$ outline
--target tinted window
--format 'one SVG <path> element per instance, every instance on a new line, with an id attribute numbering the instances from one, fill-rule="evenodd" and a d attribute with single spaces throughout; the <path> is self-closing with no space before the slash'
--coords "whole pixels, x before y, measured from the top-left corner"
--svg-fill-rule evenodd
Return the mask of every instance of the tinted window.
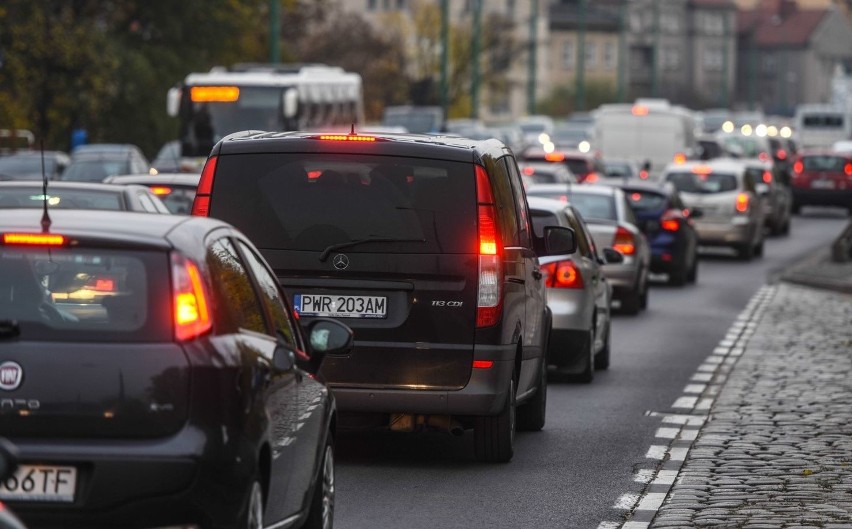
<path id="1" fill-rule="evenodd" d="M 584 193 L 580 191 L 576 191 L 572 189 L 569 199 L 570 203 L 581 213 L 584 218 L 589 219 L 617 220 L 615 204 L 613 196 L 589 193 Z"/>
<path id="2" fill-rule="evenodd" d="M 628 199 L 628 202 L 631 208 L 637 211 L 654 211 L 664 209 L 666 205 L 666 196 L 659 193 L 641 190 L 625 190 L 625 194 Z"/>
<path id="3" fill-rule="evenodd" d="M 530 224 L 527 201 L 524 193 L 524 189 L 517 166 L 516 161 L 511 157 L 505 157 L 504 160 L 509 171 L 514 199 L 514 203 L 516 208 L 519 230 L 519 242 L 521 246 L 529 248 L 532 246 L 530 231 Z"/>
<path id="4" fill-rule="evenodd" d="M 693 173 L 670 173 L 665 176 L 665 181 L 672 183 L 678 191 L 692 193 L 702 193 L 702 188 L 699 178 Z"/>
<path id="5" fill-rule="evenodd" d="M 595 251 L 591 242 L 592 240 L 585 228 L 584 223 L 574 216 L 573 212 L 570 208 L 565 210 L 564 214 L 567 218 L 570 227 L 574 229 L 577 242 L 578 252 L 585 257 L 594 258 Z"/>
<path id="6" fill-rule="evenodd" d="M 805 171 L 811 171 L 843 172 L 846 161 L 843 157 L 831 156 L 806 156 L 802 158 Z"/>
<path id="7" fill-rule="evenodd" d="M 537 237 L 544 237 L 544 228 L 548 226 L 560 226 L 559 221 L 555 214 L 549 211 L 531 209 L 530 212 L 534 231 Z"/>
<path id="8" fill-rule="evenodd" d="M 41 161 L 41 157 L 37 155 L 9 155 L 0 157 L 0 175 L 4 175 L 17 178 L 36 179 L 41 179 L 42 174 Z M 57 164 L 55 159 L 49 156 L 45 156 L 44 160 L 45 168 L 45 173 L 50 177 L 55 173 Z"/>
<path id="9" fill-rule="evenodd" d="M 195 187 L 189 188 L 170 186 L 157 186 L 160 190 L 158 196 L 170 212 L 174 214 L 190 214 L 196 191 Z"/>
<path id="10" fill-rule="evenodd" d="M 295 348 L 297 347 L 296 335 L 293 329 L 293 325 L 288 316 L 288 311 L 275 278 L 271 275 L 261 259 L 253 250 L 243 243 L 239 242 L 240 248 L 260 288 L 261 299 L 268 310 L 275 329 L 281 332 L 288 344 Z"/>
<path id="11" fill-rule="evenodd" d="M 268 334 L 262 310 L 245 268 L 232 243 L 227 238 L 221 238 L 208 247 L 206 261 L 210 271 L 214 304 L 217 309 L 214 315 L 218 333 L 235 333 L 242 329 Z"/>
<path id="12" fill-rule="evenodd" d="M 501 237 L 505 247 L 516 247 L 520 245 L 519 222 L 514 195 L 507 166 L 504 159 L 499 159 L 490 164 L 486 161 L 486 168 L 489 173 L 492 190 L 498 209 L 498 215 L 501 228 Z"/>
<path id="13" fill-rule="evenodd" d="M 605 175 L 609 177 L 631 177 L 635 176 L 633 169 L 629 164 L 625 163 L 610 162 L 606 163 L 605 161 L 604 165 L 605 171 Z"/>
<path id="14" fill-rule="evenodd" d="M 48 187 L 48 195 L 47 199 L 49 207 L 59 209 L 85 209 L 108 210 L 121 210 L 125 209 L 119 194 L 114 192 L 91 190 L 72 190 L 52 188 Z M 8 188 L 0 187 L 0 208 L 43 208 L 43 195 L 40 188 Z"/>
<path id="15" fill-rule="evenodd" d="M 567 165 L 574 174 L 581 177 L 585 175 L 591 171 L 588 164 L 585 160 L 579 159 L 570 159 L 566 158 L 564 161 L 565 165 Z"/>
<path id="16" fill-rule="evenodd" d="M 704 193 L 717 193 L 734 191 L 738 189 L 738 182 L 736 176 L 732 174 L 720 173 L 711 173 L 706 175 L 699 175 L 703 190 Z"/>
<path id="17" fill-rule="evenodd" d="M 395 253 L 469 253 L 477 251 L 476 202 L 473 164 L 438 160 L 382 156 L 324 154 L 270 154 L 266 155 L 233 155 L 220 157 L 214 187 L 210 215 L 231 222 L 247 235 L 257 247 L 315 251 L 320 251 L 333 244 L 371 238 L 391 238 L 412 241 L 361 244 L 347 249 L 347 253 L 370 252 Z"/>
<path id="18" fill-rule="evenodd" d="M 0 320 L 19 320 L 22 334 L 33 332 L 39 339 L 89 341 L 162 341 L 171 339 L 170 310 L 162 308 L 163 300 L 169 300 L 168 260 L 165 253 L 70 248 L 24 249 L 0 247 Z"/>
<path id="19" fill-rule="evenodd" d="M 843 126 L 843 116 L 832 114 L 811 114 L 804 117 L 802 121 L 804 126 L 810 127 L 839 128 Z"/>
<path id="20" fill-rule="evenodd" d="M 80 160 L 72 162 L 61 175 L 61 180 L 71 181 L 94 182 L 101 182 L 106 178 L 113 175 L 132 173 L 128 159 L 112 160 L 98 160 Z"/>

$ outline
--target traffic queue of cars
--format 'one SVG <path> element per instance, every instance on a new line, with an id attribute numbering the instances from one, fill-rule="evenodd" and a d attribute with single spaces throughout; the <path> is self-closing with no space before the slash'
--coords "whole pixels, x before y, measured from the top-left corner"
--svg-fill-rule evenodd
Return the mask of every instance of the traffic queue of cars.
<path id="1" fill-rule="evenodd" d="M 545 426 L 548 373 L 564 373 L 586 383 L 611 364 L 612 307 L 633 315 L 647 307 L 652 274 L 664 273 L 673 286 L 697 280 L 699 245 L 731 245 L 743 259 L 762 254 L 765 228 L 785 234 L 796 202 L 771 164 L 729 159 L 671 164 L 658 179 L 591 155 L 518 156 L 499 140 L 424 135 L 245 131 L 217 142 L 200 175 L 154 174 L 107 177 L 110 183 L 10 182 L 0 188 L 0 302 L 0 432 L 16 445 L 17 470 L 0 483 L 0 497 L 31 527 L 197 526 L 201 528 L 333 527 L 335 485 L 334 456 L 338 428 L 379 426 L 403 433 L 433 428 L 458 435 L 472 429 L 475 458 L 489 463 L 512 460 L 516 430 L 540 430 Z M 822 162 L 795 160 L 792 179 Z M 845 188 L 847 180 L 819 174 L 810 178 Z M 852 162 L 845 161 L 843 176 L 852 175 Z"/>

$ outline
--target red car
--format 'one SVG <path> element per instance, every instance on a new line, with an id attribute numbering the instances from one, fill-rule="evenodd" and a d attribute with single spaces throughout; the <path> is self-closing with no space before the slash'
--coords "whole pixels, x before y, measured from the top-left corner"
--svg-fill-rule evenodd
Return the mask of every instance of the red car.
<path id="1" fill-rule="evenodd" d="M 846 208 L 852 215 L 852 153 L 823 150 L 818 151 L 814 150 L 800 153 L 793 165 L 792 185 L 793 199 L 792 211 L 798 213 L 801 207 L 809 205 L 826 206 L 836 206 Z"/>

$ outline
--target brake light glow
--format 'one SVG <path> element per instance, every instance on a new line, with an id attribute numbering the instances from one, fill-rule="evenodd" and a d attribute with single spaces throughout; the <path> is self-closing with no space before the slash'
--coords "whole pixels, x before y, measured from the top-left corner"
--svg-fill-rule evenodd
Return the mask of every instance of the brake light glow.
<path id="1" fill-rule="evenodd" d="M 633 234 L 623 227 L 619 226 L 616 231 L 612 247 L 621 253 L 626 256 L 635 254 L 636 249 Z"/>
<path id="2" fill-rule="evenodd" d="M 18 245 L 41 246 L 62 246 L 66 244 L 66 239 L 63 235 L 44 233 L 3 233 L 3 241 L 4 245 Z"/>
<path id="3" fill-rule="evenodd" d="M 779 160 L 786 160 L 787 158 L 787 154 L 786 150 L 782 149 L 778 149 L 776 152 L 776 158 Z"/>
<path id="4" fill-rule="evenodd" d="M 499 320 L 502 307 L 502 255 L 498 229 L 498 219 L 489 177 L 486 171 L 482 166 L 476 165 L 475 171 L 478 207 L 479 261 L 478 300 L 477 305 L 477 327 L 485 327 L 495 325 Z"/>
<path id="5" fill-rule="evenodd" d="M 209 210 L 212 187 L 218 158 L 217 156 L 211 156 L 206 162 L 201 175 L 194 200 L 191 215 L 206 217 L 209 215 Z"/>
<path id="6" fill-rule="evenodd" d="M 676 153 L 673 159 L 675 164 L 682 164 L 686 162 L 687 158 L 685 154 L 683 153 Z"/>
<path id="7" fill-rule="evenodd" d="M 795 173 L 800 174 L 803 172 L 804 168 L 803 161 L 799 160 L 794 163 L 793 169 Z"/>
<path id="8" fill-rule="evenodd" d="M 492 367 L 494 363 L 493 361 L 489 360 L 474 360 L 471 366 L 475 369 L 488 369 Z"/>
<path id="9" fill-rule="evenodd" d="M 768 153 L 764 152 L 760 152 L 758 156 L 759 159 L 763 161 L 768 161 L 770 157 Z"/>
<path id="10" fill-rule="evenodd" d="M 712 173 L 712 168 L 709 166 L 703 165 L 699 165 L 692 168 L 692 172 L 695 174 L 702 175 L 708 175 Z"/>
<path id="11" fill-rule="evenodd" d="M 342 141 L 365 142 L 375 142 L 376 138 L 371 136 L 351 135 L 322 135 L 318 138 L 321 140 L 330 141 Z"/>
<path id="12" fill-rule="evenodd" d="M 233 102 L 239 100 L 240 88 L 232 86 L 195 86 L 190 89 L 190 97 L 193 102 Z"/>
<path id="13" fill-rule="evenodd" d="M 749 207 L 750 200 L 749 195 L 744 193 L 741 193 L 737 195 L 735 207 L 737 212 L 741 213 L 745 213 L 748 211 Z"/>
<path id="14" fill-rule="evenodd" d="M 635 116 L 646 116 L 650 113 L 648 107 L 641 105 L 634 105 L 631 109 L 631 113 Z"/>
<path id="15" fill-rule="evenodd" d="M 172 191 L 171 187 L 163 186 L 151 186 L 150 189 L 152 193 L 156 195 L 161 196 L 169 195 Z"/>
<path id="16" fill-rule="evenodd" d="M 636 192 L 635 192 L 630 195 L 632 201 L 637 202 L 641 200 L 642 196 L 640 193 Z"/>
<path id="17" fill-rule="evenodd" d="M 772 182 L 772 174 L 768 171 L 764 171 L 762 178 L 764 183 L 769 184 Z"/>
<path id="18" fill-rule="evenodd" d="M 173 291 L 175 336 L 178 341 L 186 341 L 197 337 L 212 329 L 212 320 L 210 315 L 206 292 L 199 269 L 195 263 L 179 254 L 174 253 L 172 257 Z"/>
<path id="19" fill-rule="evenodd" d="M 648 177 L 649 175 L 647 170 L 642 169 L 639 173 L 639 178 L 645 180 L 643 179 L 648 179 Z"/>
<path id="20" fill-rule="evenodd" d="M 564 153 L 558 152 L 551 152 L 549 153 L 545 153 L 545 160 L 551 162 L 561 162 L 565 160 L 565 156 Z"/>
<path id="21" fill-rule="evenodd" d="M 535 169 L 532 167 L 524 167 L 522 171 L 524 175 L 530 176 L 534 174 L 535 174 Z"/>
<path id="22" fill-rule="evenodd" d="M 583 181 L 585 183 L 594 183 L 599 181 L 599 174 L 596 172 L 589 172 Z"/>
<path id="23" fill-rule="evenodd" d="M 573 261 L 568 260 L 550 263 L 540 266 L 545 276 L 545 286 L 549 288 L 561 288 L 582 289 L 584 286 L 583 280 L 579 270 Z"/>
<path id="24" fill-rule="evenodd" d="M 846 163 L 844 167 L 844 171 L 847 176 L 852 176 L 852 162 L 848 162 L 850 163 Z"/>
<path id="25" fill-rule="evenodd" d="M 674 219 L 665 219 L 661 221 L 661 226 L 663 230 L 668 231 L 678 231 L 680 224 L 678 220 Z"/>

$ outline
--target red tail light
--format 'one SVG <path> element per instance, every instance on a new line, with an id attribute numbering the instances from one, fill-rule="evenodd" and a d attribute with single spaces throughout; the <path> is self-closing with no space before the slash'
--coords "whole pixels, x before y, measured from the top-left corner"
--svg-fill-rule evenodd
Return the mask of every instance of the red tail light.
<path id="1" fill-rule="evenodd" d="M 749 194 L 741 193 L 737 195 L 735 207 L 737 212 L 744 213 L 748 212 L 750 201 Z"/>
<path id="2" fill-rule="evenodd" d="M 687 160 L 687 156 L 683 153 L 676 153 L 673 159 L 674 163 L 679 164 L 684 164 Z"/>
<path id="3" fill-rule="evenodd" d="M 632 233 L 623 227 L 619 226 L 616 231 L 612 247 L 624 255 L 627 256 L 635 254 L 636 249 L 634 237 Z"/>
<path id="4" fill-rule="evenodd" d="M 494 363 L 493 361 L 489 360 L 474 360 L 471 366 L 475 369 L 488 369 L 492 367 Z"/>
<path id="5" fill-rule="evenodd" d="M 585 183 L 593 183 L 598 182 L 600 178 L 598 173 L 596 172 L 589 172 L 583 181 Z"/>
<path id="6" fill-rule="evenodd" d="M 63 235 L 44 233 L 3 233 L 3 245 L 10 245 L 43 246 L 62 246 L 66 244 L 67 240 Z"/>
<path id="7" fill-rule="evenodd" d="M 541 268 L 545 276 L 545 286 L 551 288 L 563 288 L 582 289 L 584 286 L 583 280 L 579 270 L 572 261 L 560 261 L 542 265 Z"/>
<path id="8" fill-rule="evenodd" d="M 161 196 L 169 195 L 172 191 L 171 187 L 163 186 L 151 186 L 150 189 L 152 193 L 156 195 Z"/>
<path id="9" fill-rule="evenodd" d="M 479 258 L 479 271 L 477 317 L 477 327 L 485 327 L 494 325 L 498 323 L 502 307 L 502 249 L 499 235 L 497 211 L 488 174 L 482 166 L 476 165 L 476 183 L 478 208 Z"/>
<path id="10" fill-rule="evenodd" d="M 848 162 L 850 163 L 846 163 L 844 167 L 844 171 L 847 176 L 852 176 L 852 162 Z"/>
<path id="11" fill-rule="evenodd" d="M 207 161 L 203 169 L 194 200 L 191 215 L 206 217 L 209 215 L 210 196 L 217 163 L 217 156 L 211 156 Z"/>
<path id="12" fill-rule="evenodd" d="M 768 153 L 764 152 L 760 152 L 758 156 L 759 159 L 763 161 L 768 161 L 770 157 Z"/>
<path id="13" fill-rule="evenodd" d="M 648 179 L 649 173 L 648 175 L 648 171 L 643 169 L 644 170 L 640 170 L 639 174 L 639 178 L 645 180 L 643 179 Z"/>
<path id="14" fill-rule="evenodd" d="M 799 160 L 794 163 L 793 169 L 795 173 L 800 174 L 803 172 L 804 168 L 803 161 Z"/>
<path id="15" fill-rule="evenodd" d="M 532 167 L 524 167 L 522 171 L 524 175 L 531 176 L 535 174 L 535 169 Z"/>
<path id="16" fill-rule="evenodd" d="M 780 149 L 776 151 L 776 158 L 779 160 L 786 160 L 787 158 L 787 153 L 784 149 Z"/>
<path id="17" fill-rule="evenodd" d="M 675 232 L 679 230 L 684 216 L 682 211 L 677 209 L 670 209 L 664 213 L 661 219 L 660 225 L 663 230 Z"/>
<path id="18" fill-rule="evenodd" d="M 176 253 L 172 255 L 173 292 L 175 336 L 178 341 L 186 341 L 202 335 L 211 329 L 212 323 L 206 291 L 199 269 L 195 263 L 179 254 Z"/>
<path id="19" fill-rule="evenodd" d="M 772 182 L 772 176 L 771 172 L 767 171 L 764 171 L 762 178 L 764 183 L 769 184 Z"/>

